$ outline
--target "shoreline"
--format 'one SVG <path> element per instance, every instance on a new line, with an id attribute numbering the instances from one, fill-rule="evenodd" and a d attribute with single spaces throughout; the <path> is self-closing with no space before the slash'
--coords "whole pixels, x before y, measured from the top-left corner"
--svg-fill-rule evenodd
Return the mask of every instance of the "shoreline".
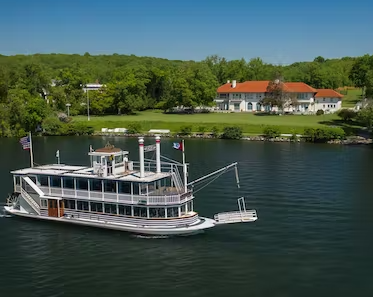
<path id="1" fill-rule="evenodd" d="M 208 133 L 202 134 L 194 133 L 190 135 L 185 135 L 165 133 L 166 134 L 148 133 L 129 134 L 110 132 L 112 133 L 102 132 L 96 132 L 91 135 L 94 136 L 122 137 L 134 138 L 139 137 L 155 137 L 156 135 L 160 135 L 164 138 L 182 138 L 205 139 L 224 139 L 222 138 L 213 136 L 213 135 Z M 258 134 L 257 136 L 244 136 L 238 140 L 245 141 L 268 142 L 292 142 L 296 143 L 307 142 L 303 137 L 297 137 L 296 139 L 292 139 L 289 137 L 285 137 L 267 138 Z M 373 138 L 366 138 L 359 136 L 350 136 L 343 140 L 336 139 L 334 140 L 330 140 L 324 143 L 330 144 L 349 145 L 373 145 Z"/>

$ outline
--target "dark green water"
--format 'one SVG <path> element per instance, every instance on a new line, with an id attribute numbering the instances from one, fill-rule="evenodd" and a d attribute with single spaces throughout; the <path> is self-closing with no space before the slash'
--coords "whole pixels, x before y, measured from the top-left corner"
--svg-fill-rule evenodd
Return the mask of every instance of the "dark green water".
<path id="1" fill-rule="evenodd" d="M 186 140 L 187 159 L 191 164 L 190 174 L 192 179 L 235 161 L 240 163 L 241 190 L 236 189 L 233 171 L 223 176 L 213 184 L 196 195 L 195 209 L 203 215 L 210 216 L 217 212 L 237 209 L 236 198 L 245 195 L 248 208 L 257 208 L 259 220 L 254 223 L 221 226 L 199 235 L 184 238 L 146 239 L 120 232 L 48 223 L 16 218 L 0 218 L 0 296 L 111 296 L 251 296 L 256 297 L 373 296 L 373 194 L 373 152 L 372 148 L 280 143 L 257 143 L 241 141 L 217 141 Z M 35 163 L 55 163 L 55 150 L 60 149 L 62 163 L 89 164 L 87 153 L 90 143 L 95 148 L 103 146 L 108 140 L 117 146 L 129 150 L 133 160 L 138 158 L 136 139 L 110 138 L 34 138 Z M 29 158 L 16 139 L 0 139 L 1 166 L 0 171 L 0 195 L 4 200 L 11 189 L 12 180 L 9 170 L 29 166 Z M 163 139 L 162 152 L 174 158 L 181 158 L 180 153 L 172 149 L 172 141 Z"/>

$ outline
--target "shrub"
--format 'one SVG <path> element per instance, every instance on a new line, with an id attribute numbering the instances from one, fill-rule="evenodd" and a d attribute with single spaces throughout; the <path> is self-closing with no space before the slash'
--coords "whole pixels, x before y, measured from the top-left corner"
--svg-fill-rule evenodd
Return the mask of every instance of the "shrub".
<path id="1" fill-rule="evenodd" d="M 220 132 L 220 130 L 217 126 L 213 126 L 211 130 L 211 132 L 214 137 L 218 137 Z"/>
<path id="2" fill-rule="evenodd" d="M 141 124 L 137 122 L 135 123 L 130 123 L 128 124 L 127 133 L 130 134 L 139 134 L 141 131 Z"/>
<path id="3" fill-rule="evenodd" d="M 294 141 L 298 140 L 297 131 L 295 129 L 291 129 L 291 133 L 290 140 Z"/>
<path id="4" fill-rule="evenodd" d="M 319 116 L 324 114 L 324 111 L 320 109 L 318 111 L 317 109 L 316 115 Z"/>
<path id="5" fill-rule="evenodd" d="M 265 126 L 263 130 L 263 135 L 267 138 L 275 138 L 280 136 L 281 134 L 280 128 L 275 126 Z"/>
<path id="6" fill-rule="evenodd" d="M 304 129 L 304 133 L 306 141 L 311 142 L 326 142 L 330 140 L 339 139 L 344 139 L 345 137 L 345 133 L 343 129 L 339 128 L 340 127 L 334 128 L 329 127 L 327 128 L 306 128 Z"/>
<path id="7" fill-rule="evenodd" d="M 43 132 L 44 135 L 60 135 L 62 131 L 61 131 L 63 123 L 61 123 L 60 119 L 59 119 L 55 117 L 49 117 L 45 119 L 44 120 L 42 124 Z"/>
<path id="8" fill-rule="evenodd" d="M 236 126 L 232 126 L 230 127 L 224 127 L 222 136 L 221 137 L 225 139 L 241 139 L 242 137 L 242 128 Z"/>
<path id="9" fill-rule="evenodd" d="M 180 133 L 183 135 L 190 135 L 192 131 L 192 126 L 188 125 L 180 127 Z"/>
<path id="10" fill-rule="evenodd" d="M 337 114 L 343 121 L 350 121 L 354 118 L 355 118 L 357 114 L 354 110 L 346 109 L 342 109 L 338 111 Z"/>
<path id="11" fill-rule="evenodd" d="M 198 128 L 198 132 L 204 134 L 206 130 L 206 126 L 199 126 Z"/>

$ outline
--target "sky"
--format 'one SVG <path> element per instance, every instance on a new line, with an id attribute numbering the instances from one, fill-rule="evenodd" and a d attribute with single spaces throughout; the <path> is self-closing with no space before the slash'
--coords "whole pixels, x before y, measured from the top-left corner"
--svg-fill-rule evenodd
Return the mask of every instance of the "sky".
<path id="1" fill-rule="evenodd" d="M 72 53 L 83 54 L 88 51 L 91 55 L 114 53 L 141 56 L 149 56 L 180 60 L 202 60 L 211 55 L 216 54 L 229 60 L 245 58 L 247 60 L 257 57 L 262 58 L 265 62 L 284 65 L 300 61 L 311 61 L 317 56 L 328 58 L 338 58 L 346 56 L 357 56 L 373 53 L 373 19 L 370 15 L 373 10 L 373 1 L 367 0 L 342 1 L 330 0 L 315 0 L 311 1 L 291 0 L 276 1 L 272 0 L 198 0 L 107 0 L 103 1 L 71 0 L 27 0 L 3 0 L 0 6 L 0 54 L 6 55 L 42 53 Z"/>

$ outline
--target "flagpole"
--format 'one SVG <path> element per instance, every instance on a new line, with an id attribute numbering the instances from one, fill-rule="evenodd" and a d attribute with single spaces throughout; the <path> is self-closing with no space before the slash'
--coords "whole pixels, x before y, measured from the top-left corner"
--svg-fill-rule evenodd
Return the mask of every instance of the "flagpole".
<path id="1" fill-rule="evenodd" d="M 34 165 L 33 158 L 33 153 L 32 138 L 31 131 L 29 132 L 30 146 L 30 156 L 31 168 L 33 168 L 33 163 Z"/>
<path id="2" fill-rule="evenodd" d="M 185 147 L 184 138 L 182 141 L 182 151 L 183 163 L 184 183 L 184 188 L 186 194 L 187 192 L 187 165 L 185 161 Z"/>

